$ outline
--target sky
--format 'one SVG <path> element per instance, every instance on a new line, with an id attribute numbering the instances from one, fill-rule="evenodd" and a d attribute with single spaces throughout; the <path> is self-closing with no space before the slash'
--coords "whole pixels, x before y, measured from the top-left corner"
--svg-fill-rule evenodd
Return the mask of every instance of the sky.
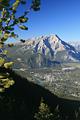
<path id="1" fill-rule="evenodd" d="M 26 39 L 34 37 L 37 37 L 42 35 L 46 35 L 57 34 L 62 40 L 67 41 L 80 41 L 80 0 L 41 0 L 41 2 L 40 11 L 35 12 L 33 11 L 30 12 L 28 16 L 29 18 L 28 22 L 26 24 L 28 27 L 28 31 L 23 31 L 16 28 L 16 33 L 18 33 L 19 34 L 21 39 Z M 20 6 L 18 14 L 21 14 L 23 10 Z M 30 3 L 31 0 L 29 0 Z"/>

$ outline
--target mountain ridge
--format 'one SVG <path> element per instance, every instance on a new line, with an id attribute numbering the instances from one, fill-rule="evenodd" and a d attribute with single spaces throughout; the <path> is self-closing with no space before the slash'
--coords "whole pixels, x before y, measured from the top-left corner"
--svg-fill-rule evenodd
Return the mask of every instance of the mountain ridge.
<path id="1" fill-rule="evenodd" d="M 57 54 L 55 53 L 59 51 L 63 51 L 67 50 L 72 57 L 73 55 L 76 59 L 76 56 L 74 56 L 74 52 L 77 56 L 77 59 L 80 60 L 80 57 L 79 59 L 80 55 L 79 57 L 78 56 L 80 53 L 77 51 L 76 50 L 74 47 L 66 42 L 65 42 L 62 40 L 56 35 L 53 35 L 49 36 L 43 36 L 36 38 L 34 39 L 36 40 L 32 40 L 26 41 L 26 43 L 24 45 L 26 44 L 28 48 L 29 50 L 29 48 L 33 48 L 34 50 L 34 52 L 40 52 L 41 54 L 45 54 L 45 55 L 48 53 L 44 53 L 50 51 L 51 56 L 53 56 L 55 54 Z"/>
<path id="2" fill-rule="evenodd" d="M 15 52 L 13 56 L 15 55 L 17 60 L 17 58 L 19 58 L 29 67 L 33 68 L 36 67 L 52 67 L 56 64 L 60 65 L 58 64 L 65 62 L 79 62 L 80 60 L 80 52 L 79 52 L 71 45 L 67 43 L 62 40 L 56 35 L 52 35 L 48 36 L 42 36 L 35 38 L 29 39 L 27 40 L 23 43 L 18 44 L 14 46 L 16 50 L 13 51 Z M 18 60 L 20 63 L 19 59 Z"/>
<path id="3" fill-rule="evenodd" d="M 75 48 L 79 53 L 80 51 L 80 41 L 72 41 L 71 43 L 71 41 L 68 43 L 75 47 Z"/>

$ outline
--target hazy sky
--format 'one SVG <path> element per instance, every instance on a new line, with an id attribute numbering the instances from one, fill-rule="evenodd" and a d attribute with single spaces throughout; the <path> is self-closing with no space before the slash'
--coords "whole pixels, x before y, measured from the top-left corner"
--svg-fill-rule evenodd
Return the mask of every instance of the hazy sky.
<path id="1" fill-rule="evenodd" d="M 80 39 L 80 0 L 41 0 L 41 7 L 40 11 L 36 12 L 32 12 L 27 16 L 29 16 L 29 20 L 27 24 L 26 24 L 29 28 L 29 30 L 27 31 L 23 31 L 15 29 L 17 30 L 15 31 L 19 33 L 21 38 L 25 39 L 30 38 L 35 36 L 48 35 L 53 34 L 57 34 L 62 40 L 67 41 L 75 40 L 79 41 Z M 22 9 L 19 9 L 19 15 L 22 11 Z"/>

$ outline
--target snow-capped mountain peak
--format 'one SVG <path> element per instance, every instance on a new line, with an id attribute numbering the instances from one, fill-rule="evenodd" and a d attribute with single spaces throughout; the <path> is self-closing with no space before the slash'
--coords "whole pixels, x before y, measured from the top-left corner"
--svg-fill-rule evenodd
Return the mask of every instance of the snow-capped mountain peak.
<path id="1" fill-rule="evenodd" d="M 52 35 L 50 36 L 44 36 L 46 37 L 43 36 L 39 38 L 37 43 L 35 44 L 34 48 L 36 52 L 41 51 L 42 51 L 42 53 L 46 55 L 49 51 L 53 57 L 53 54 L 57 53 L 56 52 L 65 50 L 65 48 L 63 44 L 61 43 L 61 39 L 58 39 L 60 38 L 56 36 L 58 35 Z M 36 39 L 36 41 L 37 41 L 37 40 Z"/>
<path id="2" fill-rule="evenodd" d="M 78 60 L 76 61 L 80 61 L 80 52 L 77 51 L 73 46 L 62 40 L 57 36 L 59 35 L 52 35 L 48 36 L 42 36 L 27 40 L 26 41 L 23 45 L 25 46 L 25 50 L 29 49 L 27 50 L 32 49 L 35 55 L 36 54 L 40 54 L 48 58 L 48 59 L 62 61 L 60 62 L 64 61 L 68 61 L 66 60 L 70 61 L 70 60 L 74 61 Z"/>
<path id="3" fill-rule="evenodd" d="M 27 64 L 27 67 L 31 68 L 48 67 L 52 67 L 56 65 L 62 65 L 59 63 L 70 62 L 78 62 L 76 61 L 80 62 L 80 52 L 76 50 L 73 46 L 62 40 L 56 35 L 52 35 L 48 36 L 42 36 L 26 40 L 26 42 L 19 45 L 19 43 L 16 47 L 16 44 L 13 48 L 13 52 L 10 53 L 13 53 L 14 51 L 14 59 L 15 57 L 20 58 L 16 60 L 18 60 L 18 64 L 16 65 L 18 65 L 20 61 L 22 65 L 24 62 L 26 67 Z M 12 52 L 12 49 L 11 50 Z"/>

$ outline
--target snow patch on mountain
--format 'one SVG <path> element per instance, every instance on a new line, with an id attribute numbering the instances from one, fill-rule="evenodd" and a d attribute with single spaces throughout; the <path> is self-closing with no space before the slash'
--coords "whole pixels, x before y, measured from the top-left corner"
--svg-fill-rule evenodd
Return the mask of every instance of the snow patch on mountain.
<path id="1" fill-rule="evenodd" d="M 76 60 L 80 61 L 80 52 L 76 50 L 74 46 L 70 44 L 69 44 L 66 42 L 62 40 L 56 35 L 52 35 L 48 36 L 42 36 L 26 40 L 25 44 L 24 42 L 25 50 L 27 49 L 29 49 L 27 50 L 32 49 L 36 55 L 38 53 L 48 57 L 48 58 L 56 60 L 56 55 L 57 57 L 61 54 L 62 56 L 59 57 L 62 57 L 63 55 L 64 52 L 64 57 L 63 57 L 65 61 L 67 59 L 69 60 L 76 61 Z"/>

